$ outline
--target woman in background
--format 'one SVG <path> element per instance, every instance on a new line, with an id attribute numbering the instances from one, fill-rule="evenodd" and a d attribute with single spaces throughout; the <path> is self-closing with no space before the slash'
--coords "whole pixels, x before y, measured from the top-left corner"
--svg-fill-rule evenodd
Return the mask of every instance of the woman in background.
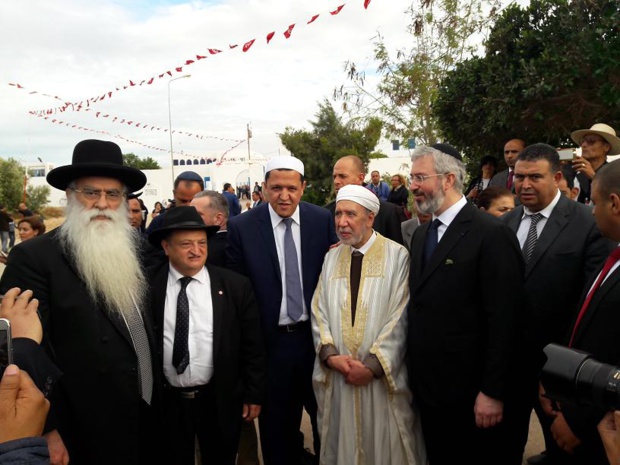
<path id="1" fill-rule="evenodd" d="M 483 190 L 477 197 L 477 204 L 478 208 L 497 217 L 499 217 L 515 208 L 515 203 L 513 194 L 506 188 L 501 186 L 492 186 Z"/>
<path id="2" fill-rule="evenodd" d="M 161 213 L 164 209 L 163 204 L 159 201 L 155 203 L 154 208 L 151 214 L 151 219 L 153 219 Z"/>
<path id="3" fill-rule="evenodd" d="M 479 171 L 476 177 L 469 184 L 464 194 L 468 200 L 477 203 L 477 198 L 487 187 L 491 179 L 497 171 L 497 160 L 494 156 L 485 156 L 481 159 Z"/>
<path id="4" fill-rule="evenodd" d="M 19 220 L 17 228 L 21 243 L 23 242 L 37 236 L 44 234 L 46 229 L 45 225 L 38 216 L 30 216 Z M 8 254 L 1 253 L 0 256 L 0 263 L 6 264 L 8 258 Z"/>

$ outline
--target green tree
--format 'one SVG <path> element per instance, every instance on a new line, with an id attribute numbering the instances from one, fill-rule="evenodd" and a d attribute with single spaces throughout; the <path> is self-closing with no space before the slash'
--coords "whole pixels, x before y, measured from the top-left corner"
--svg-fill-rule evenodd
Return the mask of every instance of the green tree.
<path id="1" fill-rule="evenodd" d="M 123 161 L 125 165 L 131 167 L 142 170 L 149 169 L 161 169 L 157 161 L 150 157 L 142 158 L 133 153 L 127 153 L 123 155 Z"/>
<path id="2" fill-rule="evenodd" d="M 570 144 L 569 135 L 575 129 L 586 128 L 597 122 L 604 122 L 618 128 L 620 123 L 620 13 L 617 0 L 533 0 L 526 9 L 513 4 L 505 10 L 494 26 L 487 42 L 485 56 L 464 61 L 445 76 L 433 108 L 441 130 L 448 140 L 465 152 L 477 158 L 493 152 L 499 152 L 507 140 L 514 137 L 522 138 L 528 143 L 545 142 L 555 146 Z"/>
<path id="3" fill-rule="evenodd" d="M 17 208 L 18 204 L 22 201 L 25 175 L 25 171 L 21 164 L 16 160 L 10 157 L 8 160 L 0 159 L 0 203 L 6 206 L 9 210 Z"/>
<path id="4" fill-rule="evenodd" d="M 49 186 L 35 186 L 27 185 L 27 198 L 26 202 L 30 210 L 34 212 L 40 212 L 49 202 L 50 190 Z"/>
<path id="5" fill-rule="evenodd" d="M 319 104 L 319 109 L 315 116 L 316 120 L 310 122 L 312 131 L 300 130 L 287 127 L 283 133 L 279 135 L 284 146 L 296 157 L 304 162 L 305 174 L 308 185 L 304 194 L 304 200 L 319 205 L 324 205 L 332 194 L 332 171 L 334 163 L 341 157 L 347 155 L 358 155 L 366 165 L 378 142 L 381 132 L 382 125 L 379 119 L 371 118 L 361 126 L 352 122 L 344 122 L 327 100 L 326 100 Z"/>
<path id="6" fill-rule="evenodd" d="M 482 39 L 492 24 L 501 6 L 500 0 L 414 0 L 405 13 L 411 18 L 407 31 L 411 37 L 410 46 L 391 52 L 380 33 L 374 40 L 374 59 L 378 64 L 379 83 L 376 91 L 370 89 L 366 82 L 366 72 L 350 61 L 344 64 L 349 83 L 334 90 L 334 98 L 342 101 L 343 109 L 355 117 L 377 116 L 382 119 L 386 136 L 399 138 L 403 141 L 412 138 L 419 144 L 431 144 L 437 142 L 440 136 L 432 106 L 441 80 L 459 62 L 475 54 Z"/>

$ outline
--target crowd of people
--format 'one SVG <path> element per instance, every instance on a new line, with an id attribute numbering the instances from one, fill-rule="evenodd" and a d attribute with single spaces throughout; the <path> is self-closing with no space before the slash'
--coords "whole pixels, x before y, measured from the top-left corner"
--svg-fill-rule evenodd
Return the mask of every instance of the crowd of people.
<path id="1" fill-rule="evenodd" d="M 587 352 L 605 364 L 620 363 L 620 162 L 607 162 L 607 156 L 620 154 L 620 139 L 609 125 L 597 124 L 570 134 L 581 154 L 562 162 L 555 147 L 511 138 L 504 146 L 505 171 L 494 157 L 483 157 L 477 173 L 468 181 L 462 155 L 447 142 L 413 149 L 409 177 L 390 175 L 391 189 L 376 171 L 366 183 L 364 162 L 353 154 L 338 159 L 332 168 L 335 200 L 322 207 L 301 201 L 306 187 L 304 163 L 293 156 L 275 157 L 266 164 L 264 183 L 252 189 L 252 205 L 243 210 L 233 186 L 227 183 L 222 192 L 206 190 L 200 175 L 186 170 L 175 179 L 171 206 L 156 205 L 150 214 L 139 195 L 147 180 L 143 172 L 123 165 L 120 147 L 110 141 L 86 140 L 75 145 L 71 164 L 50 170 L 46 181 L 67 194 L 65 223 L 50 232 L 27 216 L 17 225 L 23 240 L 10 251 L 0 282 L 0 316 L 12 320 L 16 366 L 7 367 L 0 383 L 0 463 L 105 464 L 258 464 L 273 465 L 322 464 L 450 465 L 468 460 L 480 464 L 521 465 L 533 410 L 540 421 L 546 450 L 527 459 L 530 464 L 569 465 L 620 463 L 620 413 L 547 397 L 540 375 L 546 360 L 543 349 L 551 342 Z M 300 425 L 304 410 L 310 418 L 313 438 L 304 438 Z"/>

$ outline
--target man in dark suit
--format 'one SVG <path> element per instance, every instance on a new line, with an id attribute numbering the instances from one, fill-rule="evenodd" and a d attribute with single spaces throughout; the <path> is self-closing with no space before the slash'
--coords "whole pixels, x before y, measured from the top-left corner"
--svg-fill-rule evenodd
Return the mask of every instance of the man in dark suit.
<path id="1" fill-rule="evenodd" d="M 521 464 L 521 454 L 510 445 L 516 423 L 515 386 L 519 376 L 517 368 L 517 353 L 522 333 L 520 296 L 522 291 L 523 262 L 514 234 L 496 218 L 479 210 L 465 199 L 462 193 L 465 169 L 459 153 L 451 146 L 442 143 L 442 151 L 429 147 L 417 147 L 412 156 L 411 187 L 418 211 L 432 214 L 433 221 L 415 228 L 411 245 L 410 300 L 408 312 L 408 342 L 409 376 L 414 402 L 419 409 L 429 462 L 435 465 L 450 465 L 462 462 L 463 457 L 471 457 L 479 464 Z M 446 441 L 446 424 L 454 432 Z"/>
<path id="2" fill-rule="evenodd" d="M 328 211 L 320 207 L 300 201 L 306 185 L 303 162 L 293 157 L 276 157 L 268 161 L 263 189 L 269 202 L 229 220 L 227 253 L 229 268 L 250 277 L 258 301 L 263 331 L 267 349 L 268 377 L 267 399 L 259 419 L 260 437 L 265 465 L 290 465 L 299 463 L 303 445 L 299 430 L 304 406 L 313 424 L 315 453 L 319 448 L 316 424 L 316 403 L 311 382 L 315 353 L 309 322 L 312 297 L 320 275 L 324 256 L 332 244 L 337 242 L 334 223 Z"/>
<path id="3" fill-rule="evenodd" d="M 515 193 L 514 180 L 514 168 L 518 155 L 525 147 L 525 142 L 520 139 L 511 139 L 505 144 L 503 154 L 504 152 L 504 158 L 507 168 L 499 173 L 495 174 L 489 183 L 489 186 L 498 186 L 505 187 L 510 190 L 513 194 Z"/>
<path id="4" fill-rule="evenodd" d="M 204 179 L 197 173 L 193 171 L 186 171 L 181 173 L 175 178 L 173 190 L 173 204 L 166 209 L 167 211 L 176 206 L 184 206 L 189 205 L 195 194 L 203 190 L 204 190 Z M 163 221 L 163 216 L 164 210 L 152 220 L 145 232 L 149 234 L 160 227 Z"/>
<path id="5" fill-rule="evenodd" d="M 375 231 L 388 238 L 402 245 L 403 241 L 401 229 L 401 222 L 407 220 L 401 208 L 394 204 L 380 199 L 380 209 L 378 214 L 376 215 L 373 227 Z M 365 173 L 364 165 L 361 159 L 354 155 L 349 155 L 341 158 L 335 163 L 333 170 L 333 175 L 334 191 L 337 193 L 340 188 L 346 185 L 352 184 L 357 185 L 363 185 Z M 335 200 L 324 206 L 330 211 L 333 220 L 335 217 L 335 210 L 336 202 Z"/>
<path id="6" fill-rule="evenodd" d="M 160 441 L 157 410 L 160 396 L 161 371 L 155 363 L 155 338 L 150 320 L 145 313 L 147 286 L 137 253 L 137 242 L 128 220 L 126 193 L 140 190 L 146 183 L 146 176 L 139 170 L 123 166 L 121 150 L 115 143 L 85 139 L 74 148 L 72 164 L 56 168 L 47 175 L 47 180 L 53 187 L 67 191 L 66 220 L 59 228 L 18 245 L 12 251 L 0 283 L 2 293 L 13 287 L 32 290 L 38 300 L 44 333 L 42 344 L 50 357 L 63 373 L 52 398 L 47 438 L 53 463 L 92 464 L 122 463 L 126 464 L 159 463 Z"/>
<path id="7" fill-rule="evenodd" d="M 200 445 L 201 462 L 234 465 L 242 421 L 251 422 L 259 415 L 264 398 L 266 373 L 264 348 L 257 305 L 250 281 L 245 277 L 221 268 L 205 265 L 207 257 L 207 236 L 216 232 L 218 226 L 206 226 L 194 207 L 176 207 L 165 215 L 163 226 L 149 236 L 149 240 L 153 245 L 162 247 L 170 262 L 149 269 L 152 309 L 159 342 L 159 363 L 163 364 L 166 387 L 164 391 L 164 408 L 166 424 L 167 449 L 170 453 L 166 463 L 184 465 L 195 465 L 195 437 Z"/>
<path id="8" fill-rule="evenodd" d="M 584 288 L 578 305 L 579 311 L 575 313 L 563 344 L 575 349 L 587 352 L 600 362 L 618 366 L 620 359 L 620 280 L 620 249 L 615 246 L 603 266 L 599 266 L 591 275 Z M 597 429 L 597 425 L 606 412 L 590 406 L 580 406 L 562 403 L 555 412 L 551 412 L 551 403 L 547 400 L 545 407 L 548 413 L 553 413 L 551 429 L 558 445 L 571 455 L 571 464 L 584 465 L 606 463 L 604 450 Z M 602 235 L 617 244 L 620 239 L 620 162 L 614 161 L 600 168 L 597 172 L 593 180 L 591 193 L 596 221 Z"/>
<path id="9" fill-rule="evenodd" d="M 544 364 L 545 359 L 543 349 L 549 342 L 561 343 L 576 310 L 576 306 L 588 276 L 598 268 L 613 247 L 611 242 L 602 238 L 589 208 L 562 195 L 557 186 L 562 176 L 557 149 L 546 144 L 532 144 L 521 152 L 515 165 L 515 188 L 521 204 L 501 218 L 516 234 L 523 252 L 526 264 L 524 284 L 531 311 L 528 323 L 528 337 L 524 350 L 529 351 L 530 369 L 534 383 L 529 393 L 531 406 L 536 408 L 546 440 L 547 455 L 528 459 L 534 463 L 560 461 L 563 454 L 557 449 L 549 430 L 549 421 L 542 412 L 538 403 L 536 376 Z M 527 438 L 522 438 L 523 448 Z"/>
<path id="10" fill-rule="evenodd" d="M 208 242 L 208 247 L 209 251 L 207 259 L 207 264 L 226 267 L 226 256 L 227 228 L 229 213 L 228 203 L 224 195 L 215 191 L 205 190 L 196 194 L 190 205 L 196 208 L 206 226 L 218 226 L 217 233 L 209 235 Z"/>

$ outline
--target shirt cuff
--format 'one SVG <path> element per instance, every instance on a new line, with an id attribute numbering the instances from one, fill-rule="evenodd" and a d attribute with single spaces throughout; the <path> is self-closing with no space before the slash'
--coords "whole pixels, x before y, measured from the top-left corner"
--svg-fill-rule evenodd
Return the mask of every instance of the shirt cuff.
<path id="1" fill-rule="evenodd" d="M 379 379 L 385 375 L 384 371 L 382 366 L 378 358 L 373 354 L 369 354 L 363 362 L 366 367 L 371 370 L 375 378 Z"/>

